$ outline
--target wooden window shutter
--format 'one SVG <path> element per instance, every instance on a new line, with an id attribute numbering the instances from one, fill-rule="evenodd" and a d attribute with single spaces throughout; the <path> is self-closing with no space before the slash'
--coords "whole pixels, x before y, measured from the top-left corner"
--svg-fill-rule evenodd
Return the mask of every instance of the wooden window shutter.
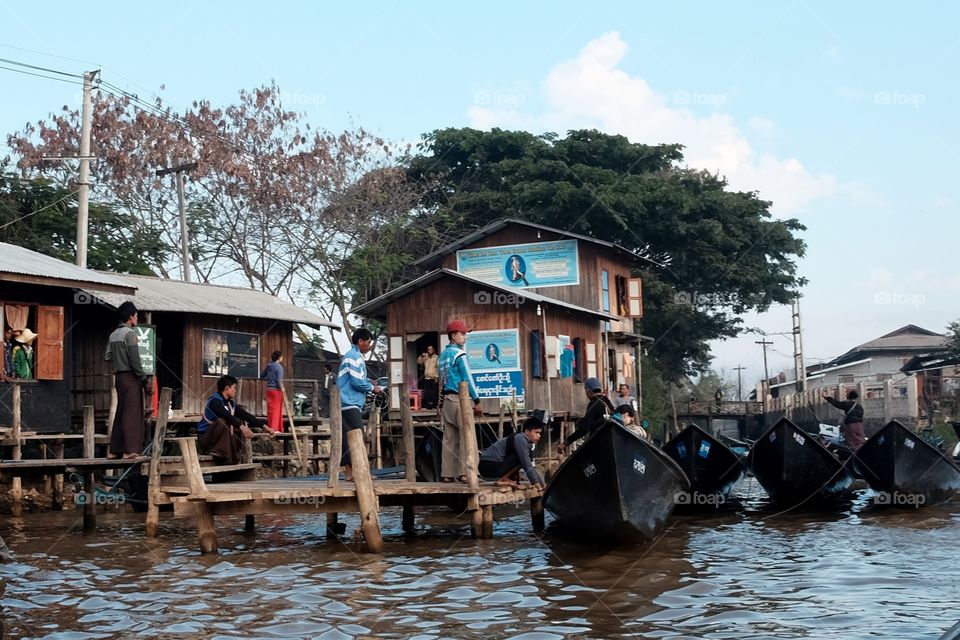
<path id="1" fill-rule="evenodd" d="M 39 380 L 64 380 L 64 349 L 63 345 L 64 333 L 64 308 L 59 306 L 38 306 L 37 313 L 38 334 L 36 348 L 35 377 Z"/>
<path id="2" fill-rule="evenodd" d="M 628 316 L 632 318 L 643 318 L 642 288 L 642 282 L 641 278 L 630 278 L 628 284 Z"/>

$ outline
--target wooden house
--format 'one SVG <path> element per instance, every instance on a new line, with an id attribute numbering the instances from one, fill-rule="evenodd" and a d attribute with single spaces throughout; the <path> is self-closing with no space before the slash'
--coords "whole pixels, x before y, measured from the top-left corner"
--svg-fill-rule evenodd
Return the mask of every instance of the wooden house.
<path id="1" fill-rule="evenodd" d="M 448 341 L 444 331 L 448 320 L 461 319 L 472 329 L 467 342 L 468 360 L 488 412 L 517 394 L 526 408 L 579 414 L 585 406 L 582 380 L 597 376 L 612 395 L 619 383 L 628 383 L 635 393 L 639 383 L 638 352 L 641 336 L 633 332 L 633 320 L 642 316 L 642 285 L 631 272 L 644 258 L 614 244 L 520 220 L 508 219 L 493 223 L 417 261 L 428 273 L 352 310 L 358 315 L 386 320 L 389 343 L 389 371 L 392 383 L 402 383 L 408 388 L 419 387 L 417 357 L 429 344 L 441 350 Z"/>

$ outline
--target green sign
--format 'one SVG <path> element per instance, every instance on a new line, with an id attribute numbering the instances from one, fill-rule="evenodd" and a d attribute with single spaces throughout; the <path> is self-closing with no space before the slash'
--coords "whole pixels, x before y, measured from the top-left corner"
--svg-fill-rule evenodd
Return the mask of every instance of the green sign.
<path id="1" fill-rule="evenodd" d="M 134 329 L 136 333 L 138 341 L 138 347 L 141 364 L 144 372 L 148 375 L 156 375 L 156 333 L 155 326 L 138 324 Z"/>

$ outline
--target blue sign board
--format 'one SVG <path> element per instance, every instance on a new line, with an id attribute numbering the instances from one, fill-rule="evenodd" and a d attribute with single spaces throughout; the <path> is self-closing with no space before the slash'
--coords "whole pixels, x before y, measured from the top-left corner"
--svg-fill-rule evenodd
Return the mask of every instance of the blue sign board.
<path id="1" fill-rule="evenodd" d="M 523 401 L 523 377 L 520 367 L 519 332 L 516 328 L 503 330 L 482 330 L 469 333 L 465 347 L 467 361 L 471 376 L 481 398 L 512 398 L 515 391 L 519 401 Z"/>
<path id="2" fill-rule="evenodd" d="M 564 240 L 459 250 L 457 254 L 457 271 L 465 275 L 491 284 L 519 288 L 531 288 L 574 285 L 579 284 L 577 240 Z"/>
<path id="3" fill-rule="evenodd" d="M 518 370 L 505 370 L 503 371 L 492 371 L 480 373 L 471 373 L 474 383 L 481 398 L 512 398 L 515 390 L 518 402 L 523 402 L 524 389 L 522 372 Z"/>

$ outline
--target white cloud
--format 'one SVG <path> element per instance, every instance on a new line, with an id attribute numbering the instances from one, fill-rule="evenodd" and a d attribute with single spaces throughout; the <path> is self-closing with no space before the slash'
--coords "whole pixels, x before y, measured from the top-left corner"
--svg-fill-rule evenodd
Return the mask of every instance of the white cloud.
<path id="1" fill-rule="evenodd" d="M 704 92 L 682 92 L 681 100 L 656 91 L 641 77 L 631 75 L 618 67 L 627 52 L 627 46 L 617 32 L 609 32 L 588 43 L 575 58 L 557 64 L 548 74 L 543 87 L 546 106 L 544 113 L 532 115 L 519 108 L 475 105 L 468 112 L 472 126 L 480 128 L 501 127 L 560 132 L 577 128 L 596 128 L 607 132 L 625 135 L 633 141 L 650 144 L 679 142 L 685 145 L 685 161 L 690 166 L 724 174 L 734 189 L 759 191 L 761 197 L 774 201 L 774 211 L 781 215 L 793 214 L 813 200 L 834 195 L 839 189 L 835 177 L 827 174 L 812 175 L 797 158 L 784 158 L 757 152 L 731 116 L 718 110 L 726 101 L 724 94 Z M 701 117 L 688 108 L 674 104 L 713 106 L 714 112 Z M 757 117 L 751 124 L 756 128 L 773 130 L 773 122 Z"/>

